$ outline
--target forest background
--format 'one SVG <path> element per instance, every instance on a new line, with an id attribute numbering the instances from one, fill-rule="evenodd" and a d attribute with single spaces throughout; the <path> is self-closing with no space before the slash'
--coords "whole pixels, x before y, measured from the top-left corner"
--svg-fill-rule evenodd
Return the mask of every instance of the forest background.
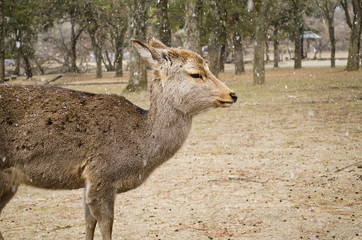
<path id="1" fill-rule="evenodd" d="M 245 63 L 253 63 L 253 84 L 263 84 L 265 80 L 265 62 L 274 61 L 274 67 L 278 67 L 281 61 L 294 60 L 294 68 L 301 68 L 303 59 L 322 59 L 322 51 L 330 52 L 331 67 L 335 67 L 336 53 L 341 52 L 340 59 L 347 58 L 346 71 L 356 71 L 360 68 L 362 4 L 360 0 L 245 0 L 106 0 L 0 0 L 0 83 L 24 74 L 29 78 L 38 75 L 73 72 L 74 73 L 95 71 L 96 77 L 101 78 L 104 71 L 114 71 L 116 76 L 122 76 L 124 70 L 130 70 L 127 91 L 147 88 L 147 73 L 145 65 L 131 46 L 131 38 L 146 41 L 147 36 L 158 38 L 168 46 L 185 48 L 197 52 L 208 60 L 210 68 L 215 75 L 224 71 L 225 63 L 234 63 L 235 74 L 245 74 Z"/>

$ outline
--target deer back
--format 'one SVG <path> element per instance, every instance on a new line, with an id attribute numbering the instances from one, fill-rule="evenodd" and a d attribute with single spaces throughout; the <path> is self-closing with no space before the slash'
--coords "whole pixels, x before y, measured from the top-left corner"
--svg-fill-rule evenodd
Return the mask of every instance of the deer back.
<path id="1" fill-rule="evenodd" d="M 91 161 L 106 161 L 112 158 L 117 159 L 125 155 L 134 156 L 140 153 L 140 135 L 145 132 L 145 119 L 148 115 L 146 111 L 134 105 L 123 97 L 115 95 L 101 95 L 48 86 L 12 86 L 0 85 L 0 157 L 5 160 L 0 162 L 0 170 L 15 165 L 32 178 L 24 180 L 28 183 L 48 188 L 68 188 L 81 187 L 83 183 L 82 176 L 85 166 Z M 126 163 L 120 166 L 132 172 L 132 164 Z M 98 163 L 100 173 L 103 166 L 113 164 L 112 161 L 102 164 Z M 68 178 L 67 181 L 58 178 Z"/>

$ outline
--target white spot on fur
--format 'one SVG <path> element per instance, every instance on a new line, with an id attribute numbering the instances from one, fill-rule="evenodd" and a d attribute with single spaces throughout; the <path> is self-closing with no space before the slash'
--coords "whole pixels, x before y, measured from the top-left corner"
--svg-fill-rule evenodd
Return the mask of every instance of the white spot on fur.
<path id="1" fill-rule="evenodd" d="M 5 155 L 2 159 L 2 162 L 5 162 L 6 161 L 6 157 Z"/>
<path id="2" fill-rule="evenodd" d="M 146 167 L 147 163 L 147 160 L 145 159 L 143 159 L 143 167 Z"/>

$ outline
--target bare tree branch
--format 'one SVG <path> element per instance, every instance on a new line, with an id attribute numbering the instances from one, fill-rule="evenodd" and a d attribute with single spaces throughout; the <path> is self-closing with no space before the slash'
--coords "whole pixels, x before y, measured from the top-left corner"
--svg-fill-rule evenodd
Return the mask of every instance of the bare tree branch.
<path id="1" fill-rule="evenodd" d="M 341 0 L 341 5 L 343 8 L 345 13 L 346 21 L 349 27 L 352 29 L 352 24 L 349 13 L 348 8 L 348 1 L 346 0 Z"/>

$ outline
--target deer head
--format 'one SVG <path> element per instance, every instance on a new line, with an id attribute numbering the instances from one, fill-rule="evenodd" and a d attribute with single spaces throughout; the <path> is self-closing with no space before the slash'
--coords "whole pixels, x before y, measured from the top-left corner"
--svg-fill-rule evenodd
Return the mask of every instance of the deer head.
<path id="1" fill-rule="evenodd" d="M 176 109 L 186 114 L 195 115 L 211 108 L 222 107 L 229 107 L 236 102 L 237 98 L 236 94 L 212 74 L 204 60 L 201 56 L 191 51 L 180 49 L 175 49 L 169 48 L 159 41 L 149 37 L 147 44 L 137 40 L 132 41 L 134 45 L 142 57 L 146 62 L 154 71 L 155 77 L 153 81 L 160 81 L 162 87 L 162 91 L 167 95 L 167 103 Z"/>

